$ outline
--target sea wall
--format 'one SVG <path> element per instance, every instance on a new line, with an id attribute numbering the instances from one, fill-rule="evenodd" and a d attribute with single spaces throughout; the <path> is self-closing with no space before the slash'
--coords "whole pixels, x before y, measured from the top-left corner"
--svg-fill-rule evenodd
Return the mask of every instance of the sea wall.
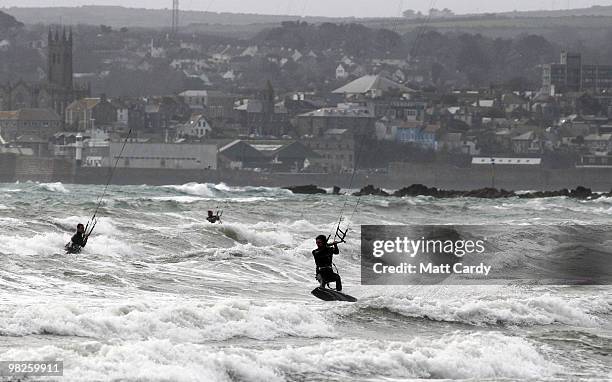
<path id="1" fill-rule="evenodd" d="M 13 154 L 0 154 L 0 182 L 12 182 L 16 181 L 15 173 L 16 167 L 17 156 Z"/>
<path id="2" fill-rule="evenodd" d="M 57 182 L 70 183 L 74 182 L 76 167 L 73 162 L 65 160 L 52 158 L 45 158 L 7 154 L 0 154 L 0 182 L 30 181 L 45 182 Z"/>
<path id="3" fill-rule="evenodd" d="M 536 168 L 499 167 L 492 170 L 486 167 L 457 168 L 438 165 L 411 164 L 400 169 L 395 167 L 387 174 L 356 174 L 351 188 L 360 188 L 370 184 L 390 189 L 396 189 L 417 183 L 443 188 L 463 190 L 483 188 L 491 186 L 513 190 L 556 190 L 564 188 L 574 188 L 581 185 L 597 191 L 612 191 L 612 169 L 578 168 L 555 170 Z M 235 186 L 273 186 L 284 187 L 296 185 L 313 184 L 323 187 L 338 186 L 345 189 L 350 185 L 351 174 L 266 174 L 241 171 L 217 171 L 173 170 L 169 169 L 159 170 L 122 169 L 116 171 L 113 182 L 119 184 L 180 184 L 190 182 L 224 183 Z M 108 170 L 100 169 L 77 169 L 77 183 L 99 183 L 108 176 Z"/>
<path id="4" fill-rule="evenodd" d="M 476 189 L 486 187 L 493 187 L 514 190 L 556 190 L 564 188 L 574 188 L 581 185 L 597 191 L 612 191 L 612 168 L 580 168 L 550 169 L 538 166 L 486 165 L 474 165 L 466 168 L 454 167 L 449 165 L 397 163 L 390 166 L 389 176 L 403 185 L 418 183 L 441 188 L 454 189 Z"/>
<path id="5" fill-rule="evenodd" d="M 23 181 L 58 182 L 69 183 L 73 182 L 75 167 L 71 162 L 59 159 L 53 159 L 21 156 L 17 158 L 16 163 L 15 174 L 16 180 Z"/>
<path id="6" fill-rule="evenodd" d="M 554 190 L 584 186 L 600 192 L 612 190 L 612 168 L 588 168 L 548 169 L 537 166 L 497 166 L 477 165 L 465 168 L 436 164 L 398 163 L 390 166 L 389 173 L 364 174 L 360 172 L 355 175 L 352 188 L 360 188 L 370 184 L 389 189 L 397 189 L 414 184 L 424 184 L 428 186 L 448 189 L 465 190 L 492 187 L 514 190 Z M 322 187 L 338 186 L 345 189 L 350 185 L 351 174 L 268 174 L 243 171 L 236 171 L 118 168 L 113 178 L 115 184 L 133 185 L 146 184 L 152 185 L 177 184 L 192 182 L 224 183 L 235 186 L 273 186 L 284 187 L 296 185 L 315 184 Z M 30 181 L 93 184 L 105 184 L 110 172 L 110 168 L 93 168 L 77 167 L 72 161 L 1 154 L 0 159 L 0 182 Z"/>

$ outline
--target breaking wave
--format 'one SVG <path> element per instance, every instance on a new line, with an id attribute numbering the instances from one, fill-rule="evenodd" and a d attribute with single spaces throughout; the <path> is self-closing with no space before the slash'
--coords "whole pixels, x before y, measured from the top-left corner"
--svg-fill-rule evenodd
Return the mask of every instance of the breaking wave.
<path id="1" fill-rule="evenodd" d="M 62 183 L 58 182 L 54 183 L 40 183 L 39 186 L 42 189 L 51 192 L 66 193 L 70 192 L 69 191 Z"/>
<path id="2" fill-rule="evenodd" d="M 272 187 L 232 187 L 222 183 L 218 184 L 206 183 L 197 183 L 193 182 L 181 185 L 173 185 L 163 186 L 163 188 L 189 195 L 211 198 L 216 197 L 231 197 L 237 194 L 244 194 L 248 193 L 253 194 L 286 195 L 292 195 L 291 191 Z"/>
<path id="3" fill-rule="evenodd" d="M 247 381 L 262 382 L 294 380 L 340 380 L 369 379 L 371 375 L 394 379 L 530 379 L 534 380 L 550 378 L 563 369 L 540 354 L 538 347 L 527 340 L 498 333 L 478 333 L 456 332 L 437 339 L 415 339 L 408 342 L 365 340 L 334 340 L 312 345 L 280 347 L 260 350 L 235 346 L 221 348 L 205 345 L 178 343 L 168 339 L 149 338 L 139 342 L 103 343 L 92 341 L 65 348 L 46 346 L 30 350 L 10 349 L 0 353 L 4 359 L 40 359 L 44 352 L 45 358 L 66 360 L 71 366 L 64 374 L 63 380 L 72 381 L 92 380 L 161 381 Z"/>
<path id="4" fill-rule="evenodd" d="M 465 296 L 454 298 L 447 298 L 410 297 L 401 298 L 388 296 L 375 297 L 371 299 L 365 299 L 350 309 L 356 309 L 355 314 L 365 310 L 384 310 L 401 315 L 405 317 L 418 318 L 480 326 L 493 326 L 497 325 L 508 326 L 516 325 L 521 326 L 561 324 L 566 325 L 579 325 L 593 327 L 598 327 L 607 321 L 600 316 L 612 313 L 612 305 L 603 299 L 591 298 L 563 298 L 547 294 L 540 296 L 514 296 L 510 297 L 498 296 L 471 298 Z"/>
<path id="5" fill-rule="evenodd" d="M 85 337 L 103 339 L 139 340 L 168 338 L 174 341 L 192 341 L 198 343 L 206 341 L 219 341 L 237 337 L 265 340 L 288 336 L 312 338 L 337 336 L 328 318 L 300 304 L 256 302 L 227 300 L 210 305 L 198 303 L 147 303 L 137 302 L 100 308 L 90 308 L 77 303 L 69 303 L 49 305 L 16 305 L 0 317 L 0 335 L 5 336 L 24 336 L 36 334 Z"/>

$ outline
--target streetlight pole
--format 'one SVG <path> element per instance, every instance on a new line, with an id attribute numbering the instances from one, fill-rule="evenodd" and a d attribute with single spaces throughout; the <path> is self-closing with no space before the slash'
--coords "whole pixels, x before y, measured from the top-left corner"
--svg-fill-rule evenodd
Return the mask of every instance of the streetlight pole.
<path id="1" fill-rule="evenodd" d="M 491 188 L 495 189 L 495 158 L 492 157 L 491 160 Z"/>

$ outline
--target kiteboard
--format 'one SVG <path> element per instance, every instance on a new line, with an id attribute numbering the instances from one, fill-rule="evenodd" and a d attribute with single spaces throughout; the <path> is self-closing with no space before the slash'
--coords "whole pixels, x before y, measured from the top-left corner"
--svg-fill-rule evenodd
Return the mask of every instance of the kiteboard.
<path id="1" fill-rule="evenodd" d="M 327 301 L 340 301 L 355 302 L 358 300 L 351 296 L 332 289 L 317 287 L 311 293 L 316 297 L 322 300 Z"/>

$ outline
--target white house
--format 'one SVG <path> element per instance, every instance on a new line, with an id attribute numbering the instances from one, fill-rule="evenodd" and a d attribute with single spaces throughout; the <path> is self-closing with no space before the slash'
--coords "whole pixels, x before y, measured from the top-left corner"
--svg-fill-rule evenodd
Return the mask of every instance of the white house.
<path id="1" fill-rule="evenodd" d="M 348 73 L 342 65 L 340 63 L 336 69 L 336 80 L 345 79 L 348 77 Z"/>
<path id="2" fill-rule="evenodd" d="M 226 80 L 233 81 L 236 79 L 236 76 L 233 70 L 230 70 L 228 71 L 222 75 L 222 78 Z"/>
<path id="3" fill-rule="evenodd" d="M 192 108 L 199 108 L 203 107 L 206 103 L 208 95 L 208 90 L 186 90 L 178 94 L 183 100 L 183 101 Z"/>
<path id="4" fill-rule="evenodd" d="M 201 138 L 204 137 L 212 131 L 212 127 L 210 125 L 206 120 L 203 115 L 199 114 L 194 114 L 191 118 L 187 123 L 178 126 L 177 131 L 177 135 L 182 138 L 187 137 Z"/>
<path id="5" fill-rule="evenodd" d="M 151 57 L 156 58 L 165 58 L 166 56 L 166 50 L 161 46 L 156 46 L 155 42 L 152 38 L 150 45 L 150 53 Z"/>
<path id="6" fill-rule="evenodd" d="M 129 110 L 127 107 L 121 106 L 122 107 L 117 107 L 117 122 L 119 125 L 128 126 L 129 122 Z"/>

